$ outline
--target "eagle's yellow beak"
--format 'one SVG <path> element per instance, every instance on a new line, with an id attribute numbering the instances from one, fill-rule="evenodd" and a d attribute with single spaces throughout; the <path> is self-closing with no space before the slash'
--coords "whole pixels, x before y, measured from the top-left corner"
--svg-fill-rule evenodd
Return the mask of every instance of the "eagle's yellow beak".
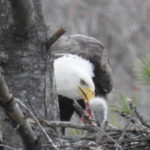
<path id="1" fill-rule="evenodd" d="M 95 94 L 92 88 L 84 87 L 80 87 L 79 85 L 79 90 L 81 94 L 82 95 L 85 102 L 87 102 L 91 100 L 95 95 Z"/>

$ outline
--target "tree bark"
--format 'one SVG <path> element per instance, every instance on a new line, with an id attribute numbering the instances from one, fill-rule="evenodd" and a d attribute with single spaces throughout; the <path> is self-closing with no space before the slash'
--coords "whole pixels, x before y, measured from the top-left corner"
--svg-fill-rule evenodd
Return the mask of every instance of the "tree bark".
<path id="1" fill-rule="evenodd" d="M 34 111 L 38 118 L 42 117 L 51 120 L 58 120 L 57 110 L 52 110 L 56 113 L 52 113 L 48 107 L 50 107 L 51 103 L 57 105 L 57 97 L 54 90 L 51 90 L 53 86 L 53 79 L 50 75 L 50 71 L 52 73 L 51 67 L 46 67 L 49 62 L 53 63 L 49 55 L 49 52 L 46 47 L 46 41 L 47 37 L 46 28 L 43 18 L 42 13 L 40 0 L 8 0 L 4 1 L 0 0 L 0 54 L 0 66 L 3 68 L 6 81 L 11 92 L 16 97 L 20 99 Z M 5 142 L 9 143 L 16 146 L 19 145 L 18 138 L 15 137 L 17 133 L 13 133 L 12 128 L 8 124 L 8 122 L 4 122 L 3 129 L 3 133 L 5 133 L 4 137 Z M 4 116 L 2 120 L 5 120 Z"/>

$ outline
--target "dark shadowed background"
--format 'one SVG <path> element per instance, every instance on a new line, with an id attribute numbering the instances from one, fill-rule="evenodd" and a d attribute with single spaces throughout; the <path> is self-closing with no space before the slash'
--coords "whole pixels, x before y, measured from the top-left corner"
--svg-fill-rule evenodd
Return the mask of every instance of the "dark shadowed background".
<path id="1" fill-rule="evenodd" d="M 62 26 L 66 28 L 67 32 L 66 34 L 84 34 L 95 37 L 101 41 L 107 49 L 110 58 L 110 62 L 112 67 L 114 83 L 114 88 L 112 92 L 109 97 L 109 103 L 115 100 L 117 95 L 119 90 L 129 96 L 134 95 L 138 96 L 138 106 L 140 110 L 143 114 L 147 116 L 150 112 L 150 89 L 149 87 L 138 85 L 135 76 L 134 68 L 135 68 L 137 64 L 137 60 L 142 58 L 150 52 L 150 0 L 42 0 L 44 17 L 50 34 L 54 33 L 58 28 Z"/>

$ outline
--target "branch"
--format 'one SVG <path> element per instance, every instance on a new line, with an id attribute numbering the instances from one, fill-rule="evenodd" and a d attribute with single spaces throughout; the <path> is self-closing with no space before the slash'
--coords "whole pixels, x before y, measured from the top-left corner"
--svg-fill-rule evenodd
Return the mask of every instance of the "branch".
<path id="1" fill-rule="evenodd" d="M 66 32 L 64 28 L 60 27 L 62 28 L 58 29 L 58 31 L 51 36 L 46 42 L 46 45 L 48 51 L 52 45 L 53 44 Z"/>
<path id="2" fill-rule="evenodd" d="M 138 150 L 140 149 L 136 149 L 139 147 L 144 150 L 144 145 L 147 145 L 148 148 L 146 149 L 150 148 L 150 143 L 149 145 L 150 137 L 150 130 L 146 128 L 147 129 L 140 128 L 139 125 L 137 129 L 136 124 L 134 124 L 135 128 L 127 129 L 125 125 L 125 127 L 121 129 L 110 127 L 108 126 L 109 128 L 106 127 L 106 130 L 104 131 L 100 128 L 91 125 L 85 124 L 72 123 L 68 122 L 52 121 L 49 122 L 45 120 L 40 120 L 41 125 L 47 127 L 52 127 L 50 128 L 57 127 L 67 127 L 92 131 L 92 133 L 91 135 L 89 134 L 84 137 L 76 137 L 72 136 L 72 137 L 63 136 L 59 136 L 60 143 L 58 143 L 60 149 L 68 148 L 73 150 L 80 147 L 88 150 L 89 149 L 88 146 L 98 147 L 102 147 L 102 148 L 107 150 L 110 149 L 116 149 L 121 150 L 119 149 L 127 150 L 129 149 L 134 150 Z M 118 144 L 118 139 L 123 136 L 123 141 L 119 141 L 120 143 L 119 142 Z M 56 134 L 51 134 L 53 135 L 51 136 L 58 137 L 58 135 Z M 33 120 L 30 121 L 34 124 L 35 124 L 35 121 Z M 89 143 L 93 143 L 93 145 L 88 145 Z M 47 146 L 50 147 L 49 143 Z"/>
<path id="3" fill-rule="evenodd" d="M 116 141 L 107 133 L 100 128 L 96 126 L 85 124 L 74 123 L 68 122 L 66 122 L 62 121 L 64 122 L 58 121 L 51 121 L 49 122 L 45 120 L 40 120 L 41 125 L 49 127 L 58 127 L 73 128 L 80 129 L 89 131 L 95 134 L 95 138 L 96 137 L 96 133 L 101 133 L 107 137 L 107 140 L 108 138 L 111 142 L 115 143 L 115 144 L 118 149 L 119 150 L 121 150 L 122 149 L 120 145 L 119 145 L 117 141 Z M 32 121 L 34 120 L 30 121 L 33 123 L 36 123 Z M 85 136 L 83 139 L 87 139 Z M 95 143 L 95 139 L 94 137 L 94 141 Z M 80 140 L 82 140 L 81 138 Z"/>
<path id="4" fill-rule="evenodd" d="M 43 120 L 39 120 L 39 122 L 40 122 L 42 126 L 51 127 L 59 127 L 72 128 L 86 130 L 95 132 L 99 130 L 95 127 L 96 126 L 85 124 L 76 123 L 61 121 L 51 121 Z"/>
<path id="5" fill-rule="evenodd" d="M 122 133 L 119 139 L 118 140 L 119 144 L 120 143 L 124 140 L 124 137 L 131 122 L 135 111 L 135 107 L 131 106 L 134 104 L 130 103 L 132 104 L 129 104 L 131 110 L 131 114 L 128 120 L 127 121 L 127 122 L 124 128 L 123 129 Z"/>
<path id="6" fill-rule="evenodd" d="M 138 109 L 135 109 L 135 113 L 138 118 L 142 124 L 148 128 L 150 128 L 150 121 L 145 119 L 144 116 L 141 115 L 137 110 Z"/>
<path id="7" fill-rule="evenodd" d="M 9 92 L 8 88 L 5 82 L 4 77 L 2 73 L 2 68 L 0 71 L 0 100 L 1 108 L 2 106 L 6 113 L 13 122 L 13 125 L 17 126 L 17 130 L 21 137 L 25 147 L 28 150 L 39 150 L 39 144 L 37 140 L 37 138 L 33 132 L 30 125 L 23 114 L 15 100 Z"/>
<path id="8" fill-rule="evenodd" d="M 43 128 L 38 120 L 34 114 L 34 113 L 31 112 L 25 105 L 25 104 L 18 99 L 17 98 L 17 102 L 27 110 L 28 112 L 34 119 L 40 128 L 42 132 L 43 132 L 45 136 L 48 140 L 48 142 L 49 142 L 51 147 L 55 150 L 58 150 L 57 145 L 55 145 L 49 136 L 46 132 L 44 128 Z"/>
<path id="9" fill-rule="evenodd" d="M 96 124 L 92 117 L 91 117 L 86 113 L 88 112 L 85 112 L 77 102 L 75 99 L 73 102 L 73 105 L 77 114 L 85 119 L 86 122 L 92 125 L 95 125 L 96 127 Z"/>

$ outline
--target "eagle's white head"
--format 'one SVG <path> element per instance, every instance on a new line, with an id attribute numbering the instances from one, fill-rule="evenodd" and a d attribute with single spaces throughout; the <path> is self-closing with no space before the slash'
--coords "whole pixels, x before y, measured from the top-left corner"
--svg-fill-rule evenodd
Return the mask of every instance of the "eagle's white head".
<path id="1" fill-rule="evenodd" d="M 72 99 L 78 100 L 79 99 L 89 100 L 94 97 L 95 86 L 94 85 L 92 78 L 94 76 L 93 71 L 93 66 L 88 60 L 84 59 L 83 58 L 76 55 L 68 54 L 67 54 L 63 56 L 56 59 L 55 58 L 54 65 L 54 73 L 56 84 L 57 91 L 58 95 L 61 95 L 69 98 Z"/>

